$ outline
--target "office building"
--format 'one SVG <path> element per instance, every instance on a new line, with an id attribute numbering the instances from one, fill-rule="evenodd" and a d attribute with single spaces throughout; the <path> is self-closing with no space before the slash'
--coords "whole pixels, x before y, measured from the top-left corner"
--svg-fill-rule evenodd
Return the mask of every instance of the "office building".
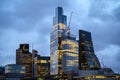
<path id="1" fill-rule="evenodd" d="M 59 50 L 62 50 L 60 49 L 61 37 L 60 36 L 65 33 L 66 26 L 67 22 L 67 18 L 64 14 L 63 16 L 63 9 L 61 7 L 57 7 L 59 8 L 56 8 L 55 13 L 55 17 L 53 19 L 53 30 L 51 34 L 50 35 L 50 61 L 51 59 L 50 67 L 50 71 L 51 75 L 60 74 L 61 72 L 62 67 L 61 69 L 62 65 L 61 67 L 62 62 L 60 61 L 63 59 L 60 58 L 62 55 Z"/>
<path id="2" fill-rule="evenodd" d="M 62 7 L 57 7 L 55 10 L 55 17 L 53 19 L 53 30 L 50 35 L 50 61 L 51 59 L 50 68 L 50 74 L 53 75 L 63 74 L 64 72 L 75 69 L 78 67 L 78 42 L 76 41 L 76 37 L 74 35 L 70 34 L 68 34 L 69 30 L 69 28 L 67 26 L 67 17 L 63 14 L 63 10 Z"/>
<path id="3" fill-rule="evenodd" d="M 60 46 L 62 50 L 60 51 L 62 55 L 61 57 L 62 59 L 62 72 L 64 73 L 74 70 L 74 71 L 78 69 L 78 42 L 76 40 L 75 35 L 70 34 L 70 36 L 68 35 L 63 35 L 62 37 L 61 46 Z"/>
<path id="4" fill-rule="evenodd" d="M 20 46 L 16 51 L 16 64 L 19 65 L 24 65 L 26 68 L 26 72 L 25 72 L 27 76 L 28 77 L 32 77 L 32 55 L 29 51 L 29 44 L 20 44 Z"/>
<path id="5" fill-rule="evenodd" d="M 50 57 L 46 56 L 42 56 L 38 55 L 37 60 L 37 75 L 38 77 L 49 76 L 50 74 Z"/>
<path id="6" fill-rule="evenodd" d="M 11 64 L 9 64 L 5 66 L 5 72 L 6 80 L 20 80 L 26 77 L 25 70 L 25 66 L 21 65 Z"/>
<path id="7" fill-rule="evenodd" d="M 33 73 L 34 77 L 42 77 L 50 75 L 50 57 L 46 56 L 42 56 L 38 55 L 38 51 L 37 50 L 33 50 L 32 52 L 33 56 Z"/>
<path id="8" fill-rule="evenodd" d="M 91 33 L 83 30 L 79 30 L 79 69 L 82 70 L 93 70 L 100 69 L 101 68 L 100 63 L 98 60 L 98 59 L 95 54 L 94 51 L 93 43 L 92 42 Z"/>
<path id="9" fill-rule="evenodd" d="M 82 30 L 79 30 L 79 66 L 78 75 L 73 77 L 74 80 L 119 80 L 120 78 L 120 74 L 113 73 L 115 72 L 110 68 L 104 67 L 106 68 L 101 68 L 100 63 L 98 60 L 97 56 L 95 55 L 92 41 L 91 34 L 90 32 Z"/>

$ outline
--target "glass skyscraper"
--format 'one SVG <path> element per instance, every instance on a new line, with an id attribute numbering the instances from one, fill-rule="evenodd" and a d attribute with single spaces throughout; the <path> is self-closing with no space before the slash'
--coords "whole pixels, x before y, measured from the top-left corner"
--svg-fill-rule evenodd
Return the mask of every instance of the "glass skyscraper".
<path id="1" fill-rule="evenodd" d="M 95 55 L 92 41 L 91 34 L 90 32 L 82 30 L 79 30 L 79 69 L 82 70 L 93 70 L 100 69 L 101 68 L 100 63 L 98 60 L 97 56 Z"/>
<path id="2" fill-rule="evenodd" d="M 76 37 L 73 35 L 72 34 L 68 35 L 67 18 L 64 14 L 63 16 L 63 11 L 62 7 L 57 7 L 55 11 L 55 17 L 53 19 L 53 31 L 51 32 L 50 41 L 50 61 L 51 59 L 50 67 L 50 71 L 51 75 L 61 74 L 66 71 L 68 71 L 74 69 L 78 66 L 78 42 L 76 41 Z"/>

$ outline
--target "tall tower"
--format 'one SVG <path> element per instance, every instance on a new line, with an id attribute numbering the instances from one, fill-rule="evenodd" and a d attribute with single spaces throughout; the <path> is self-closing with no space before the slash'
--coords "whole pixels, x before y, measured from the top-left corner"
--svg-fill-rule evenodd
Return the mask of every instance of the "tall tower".
<path id="1" fill-rule="evenodd" d="M 20 46 L 16 51 L 16 64 L 20 65 L 24 65 L 26 69 L 25 74 L 26 72 L 27 77 L 32 77 L 32 55 L 29 51 L 29 44 L 20 44 Z"/>
<path id="2" fill-rule="evenodd" d="M 101 67 L 97 57 L 96 56 L 94 52 L 93 43 L 92 42 L 91 33 L 83 30 L 79 30 L 79 69 L 82 70 L 89 70 L 93 69 L 94 70 L 102 68 Z"/>
<path id="3" fill-rule="evenodd" d="M 63 11 L 62 7 L 57 7 L 55 10 L 55 17 L 53 17 L 53 30 L 51 34 L 50 35 L 50 61 L 51 59 L 50 68 L 50 73 L 51 75 L 60 74 L 61 72 L 61 66 L 59 65 L 63 64 L 61 62 L 60 56 L 61 58 L 61 54 L 59 53 L 61 41 L 61 37 L 65 32 L 67 22 L 67 18 L 64 14 L 63 16 Z"/>
<path id="4" fill-rule="evenodd" d="M 68 35 L 67 30 L 68 30 L 66 25 L 67 23 L 67 18 L 64 14 L 63 16 L 63 11 L 62 7 L 57 7 L 55 11 L 55 17 L 53 19 L 53 30 L 50 37 L 50 61 L 51 59 L 50 67 L 50 71 L 51 75 L 61 74 L 65 72 L 70 70 L 75 69 L 75 68 L 78 64 L 78 42 L 76 41 L 76 37 L 72 35 L 73 34 Z"/>

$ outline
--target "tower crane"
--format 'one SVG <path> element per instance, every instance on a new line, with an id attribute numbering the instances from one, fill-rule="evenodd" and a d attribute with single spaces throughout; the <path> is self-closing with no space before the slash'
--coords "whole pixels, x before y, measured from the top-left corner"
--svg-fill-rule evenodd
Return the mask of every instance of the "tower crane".
<path id="1" fill-rule="evenodd" d="M 72 10 L 70 17 L 70 18 L 67 29 L 68 30 L 67 33 L 68 33 L 68 37 L 70 37 L 70 25 L 72 17 L 73 12 Z"/>

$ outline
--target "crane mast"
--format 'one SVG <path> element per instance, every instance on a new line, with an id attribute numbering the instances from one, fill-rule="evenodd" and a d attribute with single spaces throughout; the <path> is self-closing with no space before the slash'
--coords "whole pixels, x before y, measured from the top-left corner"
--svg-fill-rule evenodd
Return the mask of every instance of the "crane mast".
<path id="1" fill-rule="evenodd" d="M 67 29 L 68 30 L 67 33 L 68 33 L 68 37 L 70 37 L 70 25 L 72 17 L 73 12 L 72 10 L 70 17 L 70 18 Z"/>

